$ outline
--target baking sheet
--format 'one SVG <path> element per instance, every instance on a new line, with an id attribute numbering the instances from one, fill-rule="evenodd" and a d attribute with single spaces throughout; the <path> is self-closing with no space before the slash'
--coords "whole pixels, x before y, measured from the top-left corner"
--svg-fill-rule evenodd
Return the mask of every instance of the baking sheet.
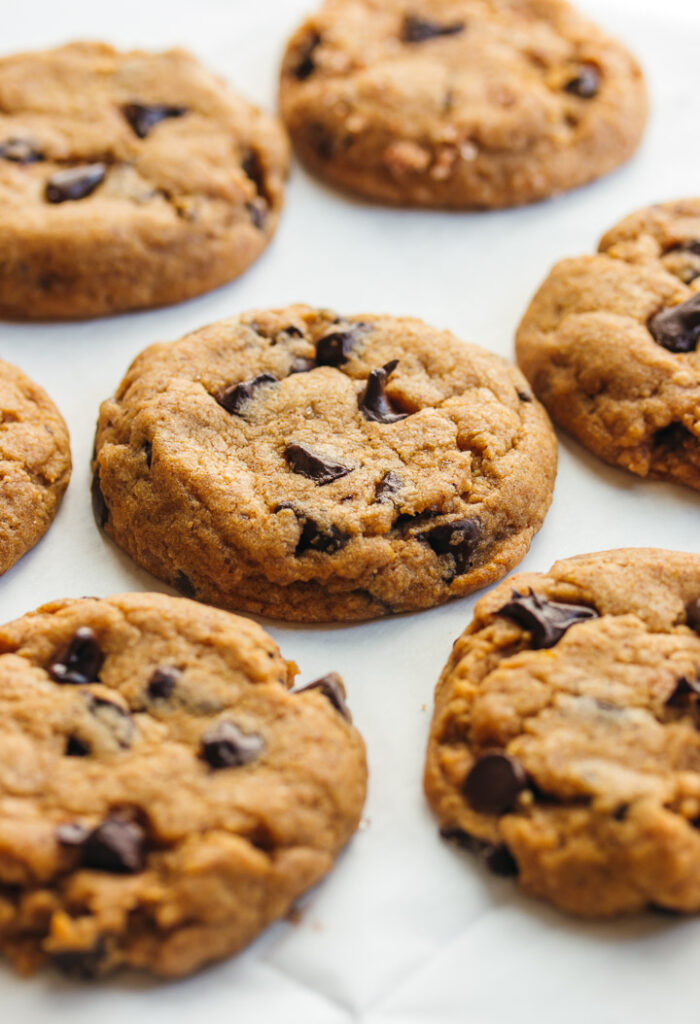
<path id="1" fill-rule="evenodd" d="M 518 894 L 511 882 L 491 877 L 470 858 L 442 843 L 422 798 L 421 773 L 434 684 L 455 638 L 469 620 L 474 598 L 426 612 L 350 627 L 269 626 L 286 656 L 299 662 L 303 681 L 337 669 L 346 679 L 353 714 L 367 741 L 372 779 L 363 827 L 328 879 L 305 899 L 299 923 L 279 923 L 241 955 L 178 983 L 158 984 L 137 975 L 87 987 L 45 973 L 25 982 L 0 965 L 0 1020 L 10 1022 L 173 1024 L 203 1020 L 299 1024 L 502 1024 L 506 1021 L 616 1024 L 695 1016 L 700 999 L 700 921 L 645 916 L 611 924 L 578 923 Z M 0 324 L 0 353 L 47 387 L 70 423 L 75 473 L 61 512 L 45 540 L 0 581 L 0 621 L 6 621 L 52 598 L 164 589 L 97 533 L 90 511 L 88 466 L 98 404 L 113 391 L 132 358 L 151 341 L 175 339 L 193 328 L 249 308 L 305 301 L 349 313 L 378 312 L 415 315 L 509 357 L 515 327 L 534 289 L 555 259 L 592 250 L 600 234 L 628 211 L 652 201 L 697 194 L 700 165 L 700 12 L 693 0 L 581 0 L 581 7 L 628 42 L 644 62 L 653 95 L 653 118 L 640 154 L 631 164 L 593 186 L 528 209 L 481 215 L 392 211 L 352 202 L 324 188 L 295 166 L 279 235 L 261 261 L 237 282 L 179 307 L 86 323 L 32 326 Z M 273 107 L 278 63 L 285 38 L 314 3 L 310 0 L 199 0 L 196 5 L 157 0 L 96 3 L 92 0 L 0 0 L 3 51 L 48 46 L 73 38 L 105 38 L 125 46 L 162 47 L 184 43 L 264 106 Z M 574 442 L 561 438 L 560 467 L 552 510 L 522 567 L 542 571 L 560 556 L 618 546 L 649 545 L 700 552 L 699 495 L 669 485 L 642 482 L 598 462 Z"/>

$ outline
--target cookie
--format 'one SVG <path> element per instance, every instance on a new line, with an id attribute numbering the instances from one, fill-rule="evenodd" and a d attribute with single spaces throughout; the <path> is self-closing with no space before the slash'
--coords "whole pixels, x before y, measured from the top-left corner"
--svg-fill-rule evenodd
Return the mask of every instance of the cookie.
<path id="1" fill-rule="evenodd" d="M 668 479 L 700 490 L 700 358 L 697 348 L 700 337 L 700 198 L 657 205 L 629 216 L 603 237 L 597 255 L 562 261 L 555 266 L 533 300 L 519 328 L 516 341 L 518 362 L 554 419 L 603 460 L 644 477 Z"/>
<path id="2" fill-rule="evenodd" d="M 30 380 L 17 368 L 0 359 L 0 576 L 9 569 L 40 540 L 51 524 L 70 479 L 71 459 L 68 429 L 58 410 L 44 390 Z"/>
<path id="3" fill-rule="evenodd" d="M 366 790 L 365 751 L 345 704 L 342 680 L 334 674 L 290 692 L 296 666 L 283 660 L 274 641 L 253 622 L 179 598 L 139 593 L 108 598 L 57 601 L 0 629 L 0 948 L 22 973 L 47 962 L 83 979 L 128 966 L 177 977 L 242 948 L 326 873 L 358 825 Z"/>
<path id="4" fill-rule="evenodd" d="M 274 233 L 280 211 L 288 159 L 287 139 L 277 119 L 260 112 L 184 51 L 120 53 L 101 43 L 75 43 L 50 51 L 17 55 L 0 59 L 0 315 L 15 318 L 80 318 L 183 301 L 237 277 L 261 254 Z"/>
<path id="5" fill-rule="evenodd" d="M 186 595 L 221 606 L 290 620 L 319 621 L 362 619 L 432 606 L 490 584 L 523 558 L 550 505 L 556 464 L 556 443 L 549 421 L 518 370 L 495 356 L 414 319 L 379 316 L 338 317 L 332 312 L 299 305 L 275 311 L 256 311 L 206 327 L 174 343 L 153 345 L 136 359 L 114 397 L 102 404 L 97 431 L 93 492 L 96 520 L 139 564 Z"/>
<path id="6" fill-rule="evenodd" d="M 425 776 L 425 790 L 445 837 L 479 854 L 496 873 L 515 876 L 524 890 L 576 915 L 595 917 L 640 911 L 648 906 L 686 913 L 700 908 L 700 555 L 648 549 L 628 549 L 585 555 L 557 562 L 547 574 L 520 574 L 504 582 L 476 604 L 473 621 L 458 640 L 437 687 Z"/>
<path id="7" fill-rule="evenodd" d="M 306 22 L 289 41 L 282 69 L 279 104 L 299 156 L 312 171 L 330 183 L 367 198 L 390 204 L 448 208 L 501 208 L 530 202 L 579 186 L 610 171 L 631 157 L 641 138 L 648 113 L 643 76 L 635 59 L 562 0 L 329 0 Z"/>

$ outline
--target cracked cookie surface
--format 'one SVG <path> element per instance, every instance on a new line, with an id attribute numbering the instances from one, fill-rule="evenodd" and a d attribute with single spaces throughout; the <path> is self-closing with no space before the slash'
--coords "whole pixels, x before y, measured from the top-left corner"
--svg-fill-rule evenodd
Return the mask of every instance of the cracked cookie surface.
<path id="1" fill-rule="evenodd" d="M 176 977 L 239 950 L 275 919 L 284 915 L 297 897 L 326 874 L 358 825 L 366 789 L 365 749 L 345 707 L 342 681 L 333 674 L 304 689 L 289 691 L 297 667 L 282 658 L 274 641 L 256 623 L 182 599 L 150 594 L 130 594 L 105 599 L 59 600 L 0 629 L 0 947 L 21 972 L 46 962 L 84 979 L 125 966 Z"/>
<path id="2" fill-rule="evenodd" d="M 578 186 L 612 170 L 632 155 L 643 133 L 647 112 L 646 90 L 635 58 L 561 0 L 329 0 L 300 28 L 289 42 L 282 69 L 279 104 L 298 153 L 311 170 L 333 184 L 377 201 L 406 205 L 453 208 L 495 208 L 527 203 Z"/>
<path id="3" fill-rule="evenodd" d="M 414 319 L 379 316 L 338 317 L 332 312 L 299 305 L 276 311 L 256 311 L 204 328 L 174 343 L 154 345 L 136 358 L 114 398 L 103 403 L 98 423 L 93 494 L 97 521 L 141 565 L 185 594 L 214 604 L 292 620 L 323 621 L 359 619 L 427 607 L 470 592 L 499 578 L 523 558 L 550 505 L 556 465 L 556 444 L 550 423 L 518 370 L 496 356 Z"/>
<path id="4" fill-rule="evenodd" d="M 274 233 L 282 203 L 283 185 L 288 163 L 288 145 L 281 124 L 237 94 L 182 49 L 163 53 L 119 52 L 101 43 L 73 43 L 51 51 L 14 55 L 0 60 L 0 315 L 18 318 L 77 318 L 174 303 L 212 289 L 238 276 L 260 255 Z"/>
<path id="5" fill-rule="evenodd" d="M 51 524 L 70 479 L 71 460 L 68 430 L 62 417 L 45 391 L 29 379 L 17 368 L 0 359 L 0 575 L 5 572 L 39 541 Z"/>
<path id="6" fill-rule="evenodd" d="M 564 260 L 557 264 L 536 294 L 518 330 L 516 340 L 517 361 L 555 421 L 562 425 L 597 455 L 640 476 L 668 479 L 700 490 L 700 354 L 697 350 L 700 333 L 700 199 L 688 199 L 651 206 L 628 216 L 602 238 L 597 255 Z"/>
<path id="7" fill-rule="evenodd" d="M 608 916 L 655 907 L 684 913 L 700 909 L 700 555 L 648 549 L 626 549 L 558 561 L 547 574 L 519 574 L 505 581 L 477 603 L 472 623 L 459 638 L 437 686 L 425 775 L 426 795 L 440 822 L 443 836 L 482 856 L 495 873 L 514 875 L 526 891 L 582 916 Z"/>

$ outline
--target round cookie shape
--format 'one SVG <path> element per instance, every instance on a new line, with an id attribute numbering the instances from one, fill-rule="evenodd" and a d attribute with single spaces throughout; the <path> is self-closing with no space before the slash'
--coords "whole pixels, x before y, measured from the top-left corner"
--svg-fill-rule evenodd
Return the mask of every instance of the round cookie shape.
<path id="1" fill-rule="evenodd" d="M 522 559 L 550 504 L 556 466 L 556 442 L 549 421 L 518 370 L 495 356 L 414 319 L 379 316 L 338 317 L 334 312 L 298 305 L 275 311 L 256 311 L 206 327 L 174 343 L 153 345 L 135 360 L 114 397 L 102 404 L 97 430 L 93 493 L 96 520 L 139 564 L 186 595 L 214 604 L 290 620 L 321 621 L 362 619 L 432 606 L 495 581 Z"/>
<path id="2" fill-rule="evenodd" d="M 178 302 L 218 286 L 238 276 L 262 253 L 276 229 L 288 163 L 288 142 L 278 119 L 262 113 L 182 49 L 163 53 L 119 52 L 102 43 L 73 43 L 54 50 L 0 58 L 0 316 L 22 319 L 81 318 Z"/>
<path id="3" fill-rule="evenodd" d="M 9 569 L 40 540 L 51 524 L 70 479 L 71 459 L 68 429 L 57 408 L 43 389 L 31 381 L 17 367 L 0 360 L 0 576 Z"/>
<path id="4" fill-rule="evenodd" d="M 282 658 L 275 643 L 256 623 L 182 599 L 143 593 L 108 598 L 58 601 L 0 628 L 0 950 L 24 973 L 48 961 L 70 975 L 89 979 L 125 966 L 177 977 L 239 950 L 330 870 L 336 856 L 358 826 L 367 786 L 363 740 L 351 723 L 340 678 L 333 674 L 306 687 L 290 691 L 296 667 Z"/>
<path id="5" fill-rule="evenodd" d="M 580 556 L 557 562 L 547 574 L 519 574 L 503 582 L 477 603 L 472 622 L 457 641 L 437 686 L 425 773 L 425 791 L 445 837 L 482 857 L 494 873 L 516 876 L 522 889 L 576 915 L 602 917 L 638 911 L 648 906 L 679 912 L 700 911 L 700 555 L 649 549 L 627 549 Z"/>
<path id="6" fill-rule="evenodd" d="M 603 460 L 644 477 L 668 479 L 700 490 L 700 238 L 700 198 L 659 204 L 630 215 L 603 237 L 597 255 L 564 260 L 557 264 L 536 294 L 519 327 L 516 339 L 518 363 L 554 419 Z"/>
<path id="7" fill-rule="evenodd" d="M 630 158 L 639 143 L 647 118 L 647 99 L 642 73 L 634 58 L 562 0 L 329 0 L 299 28 L 288 44 L 281 75 L 280 107 L 298 154 L 312 171 L 330 183 L 370 199 L 390 204 L 458 209 L 507 207 L 538 200 L 594 180 Z"/>

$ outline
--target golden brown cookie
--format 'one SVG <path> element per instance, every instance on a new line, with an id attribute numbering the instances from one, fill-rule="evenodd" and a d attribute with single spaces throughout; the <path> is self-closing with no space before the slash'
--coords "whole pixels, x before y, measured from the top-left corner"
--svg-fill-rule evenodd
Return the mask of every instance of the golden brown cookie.
<path id="1" fill-rule="evenodd" d="M 684 913 L 700 909 L 700 555 L 647 549 L 628 549 L 585 555 L 557 562 L 547 574 L 522 574 L 505 581 L 477 603 L 473 621 L 458 640 L 437 687 L 425 776 L 427 797 L 438 818 L 443 836 L 481 855 L 495 873 L 516 875 L 523 889 L 567 911 L 586 916 L 609 916 L 654 906 Z"/>
<path id="2" fill-rule="evenodd" d="M 330 183 L 371 199 L 403 205 L 454 208 L 499 208 L 530 202 L 587 183 L 629 159 L 640 141 L 647 115 L 646 88 L 637 62 L 620 44 L 610 39 L 562 0 L 328 0 L 290 39 L 283 65 L 280 92 L 281 110 L 299 154 L 310 169 Z"/>
<path id="3" fill-rule="evenodd" d="M 638 475 L 672 480 L 700 490 L 700 355 L 697 350 L 700 333 L 700 198 L 655 205 L 630 215 L 603 237 L 597 255 L 564 260 L 555 266 L 533 300 L 519 328 L 515 344 L 519 364 L 552 417 L 601 458 Z"/>
<path id="4" fill-rule="evenodd" d="M 241 274 L 262 252 L 276 230 L 288 160 L 288 144 L 278 121 L 256 109 L 182 49 L 158 54 L 139 52 L 120 53 L 101 43 L 74 43 L 55 50 L 11 56 L 0 60 L 0 315 L 19 318 L 78 318 L 177 302 L 216 287 Z"/>
<path id="5" fill-rule="evenodd" d="M 70 479 L 71 463 L 69 436 L 65 422 L 45 391 L 26 377 L 18 368 L 0 360 L 0 576 L 5 572 L 39 541 L 51 524 Z"/>
<path id="6" fill-rule="evenodd" d="M 102 404 L 97 433 L 93 495 L 97 522 L 141 565 L 188 596 L 215 604 L 291 620 L 320 621 L 360 619 L 428 607 L 468 593 L 501 577 L 523 558 L 550 505 L 556 465 L 556 443 L 548 419 L 518 370 L 491 354 L 414 319 L 379 316 L 342 317 L 301 305 L 275 311 L 255 311 L 205 328 L 171 344 L 153 345 L 136 359 L 114 397 Z"/>
<path id="7" fill-rule="evenodd" d="M 334 674 L 291 692 L 296 666 L 283 660 L 275 643 L 256 623 L 185 600 L 152 594 L 131 594 L 99 600 L 58 601 L 0 628 L 0 947 L 21 972 L 48 961 L 69 974 L 87 978 L 127 965 L 170 976 L 182 975 L 243 948 L 270 922 L 284 915 L 297 897 L 326 874 L 358 825 L 366 790 L 365 752 L 360 734 L 352 727 L 341 680 Z"/>

